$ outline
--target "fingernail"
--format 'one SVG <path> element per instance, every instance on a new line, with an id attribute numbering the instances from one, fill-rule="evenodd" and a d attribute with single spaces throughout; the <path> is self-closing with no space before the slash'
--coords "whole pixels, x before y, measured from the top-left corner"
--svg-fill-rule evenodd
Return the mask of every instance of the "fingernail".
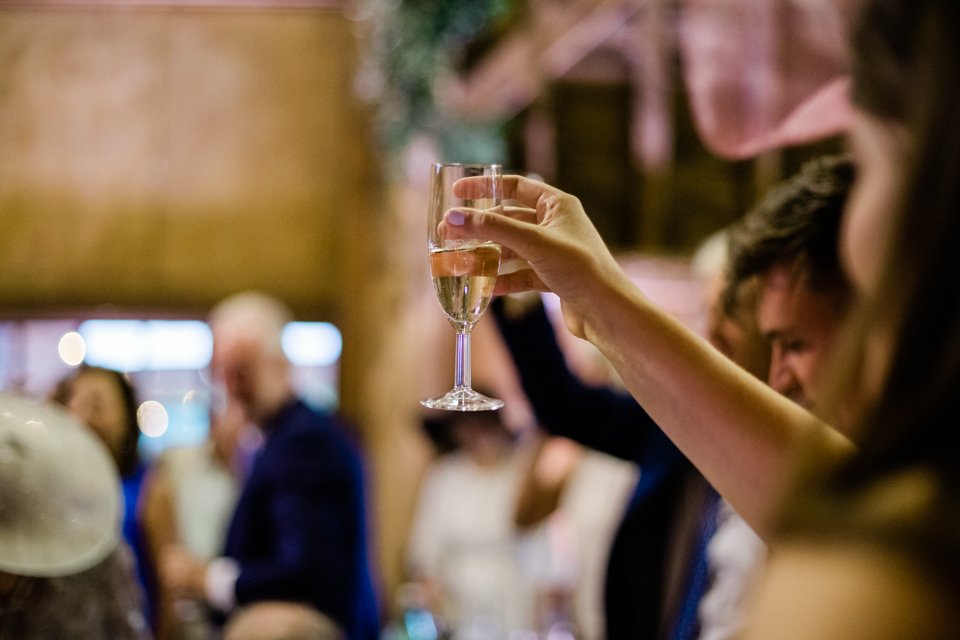
<path id="1" fill-rule="evenodd" d="M 463 226 L 465 219 L 465 212 L 458 210 L 451 210 L 447 216 L 447 222 L 452 225 L 457 226 Z"/>

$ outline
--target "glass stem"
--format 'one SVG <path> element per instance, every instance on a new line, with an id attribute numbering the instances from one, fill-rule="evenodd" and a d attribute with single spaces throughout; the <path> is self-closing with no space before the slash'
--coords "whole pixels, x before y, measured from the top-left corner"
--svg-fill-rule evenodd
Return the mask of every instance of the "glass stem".
<path id="1" fill-rule="evenodd" d="M 454 378 L 455 382 L 455 388 L 470 388 L 471 384 L 471 345 L 469 332 L 458 332 L 456 335 L 456 352 Z"/>

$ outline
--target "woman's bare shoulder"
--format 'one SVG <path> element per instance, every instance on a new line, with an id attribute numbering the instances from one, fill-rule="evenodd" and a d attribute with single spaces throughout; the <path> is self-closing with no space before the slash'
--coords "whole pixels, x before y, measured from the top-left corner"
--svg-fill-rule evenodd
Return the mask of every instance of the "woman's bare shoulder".
<path id="1" fill-rule="evenodd" d="M 814 638 L 931 639 L 960 637 L 960 616 L 956 609 L 957 588 L 947 588 L 910 558 L 880 545 L 859 543 L 852 538 L 838 541 L 818 541 L 790 542 L 775 550 L 755 593 L 752 621 L 745 638 Z"/>

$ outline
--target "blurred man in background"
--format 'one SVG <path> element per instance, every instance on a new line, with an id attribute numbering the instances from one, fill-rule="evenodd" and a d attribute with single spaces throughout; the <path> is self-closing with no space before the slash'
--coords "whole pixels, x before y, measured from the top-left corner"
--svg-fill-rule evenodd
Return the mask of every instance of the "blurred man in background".
<path id="1" fill-rule="evenodd" d="M 265 438 L 243 487 L 227 534 L 224 556 L 205 563 L 176 548 L 166 554 L 163 570 L 166 587 L 186 595 L 203 596 L 212 607 L 228 615 L 236 606 L 263 601 L 294 601 L 309 604 L 343 627 L 349 640 L 372 640 L 378 636 L 379 620 L 368 560 L 365 487 L 362 461 L 342 422 L 308 407 L 295 393 L 291 376 L 291 365 L 283 351 L 280 335 L 292 316 L 283 305 L 269 296 L 249 291 L 229 297 L 214 308 L 209 318 L 214 340 L 212 375 L 224 387 L 230 401 L 241 407 L 247 419 L 261 429 Z"/>

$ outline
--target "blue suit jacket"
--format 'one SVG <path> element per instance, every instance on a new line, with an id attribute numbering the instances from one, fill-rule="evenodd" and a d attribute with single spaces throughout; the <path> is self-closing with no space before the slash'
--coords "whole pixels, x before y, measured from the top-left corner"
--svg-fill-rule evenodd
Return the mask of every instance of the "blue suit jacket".
<path id="1" fill-rule="evenodd" d="M 641 474 L 614 538 L 608 558 L 604 597 L 607 640 L 663 638 L 676 617 L 675 604 L 667 601 L 668 553 L 690 556 L 696 540 L 696 515 L 703 507 L 699 501 L 686 501 L 686 497 L 699 497 L 710 486 L 630 394 L 585 384 L 569 370 L 545 310 L 539 305 L 518 318 L 506 317 L 500 298 L 492 304 L 497 323 L 514 360 L 523 387 L 540 425 L 553 434 L 567 437 L 589 447 L 638 464 Z M 678 570 L 688 574 L 690 565 Z M 684 517 L 692 509 L 694 518 Z"/>
<path id="2" fill-rule="evenodd" d="M 227 535 L 225 554 L 241 565 L 235 593 L 238 604 L 271 599 L 305 602 L 330 616 L 344 627 L 351 640 L 372 640 L 378 636 L 379 620 L 369 565 L 363 468 L 359 455 L 338 420 L 316 412 L 300 401 L 292 401 L 262 427 L 267 438 L 253 465 L 239 499 Z"/>

